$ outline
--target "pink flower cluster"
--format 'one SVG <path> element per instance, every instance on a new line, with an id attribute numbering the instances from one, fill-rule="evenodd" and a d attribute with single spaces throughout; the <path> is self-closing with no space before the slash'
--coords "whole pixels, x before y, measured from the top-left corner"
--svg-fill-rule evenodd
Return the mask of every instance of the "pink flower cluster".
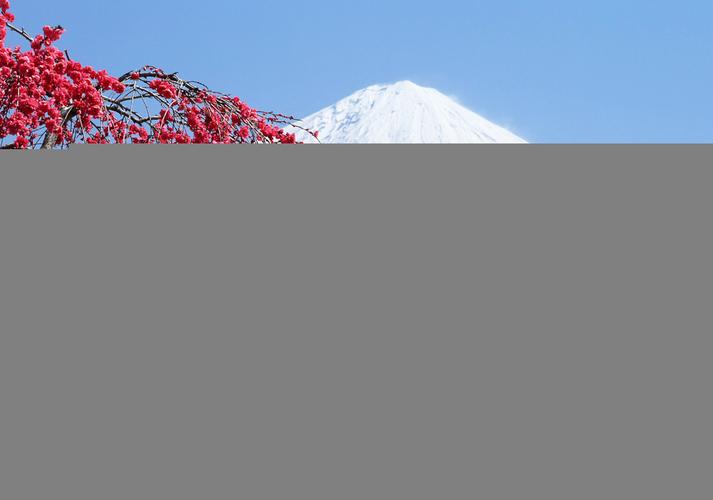
<path id="1" fill-rule="evenodd" d="M 9 148 L 59 147 L 81 142 L 97 144 L 116 143 L 228 143 L 244 142 L 295 143 L 295 135 L 284 132 L 278 123 L 288 123 L 291 117 L 256 111 L 236 97 L 230 97 L 197 87 L 150 65 L 117 78 L 102 70 L 96 70 L 72 60 L 54 46 L 64 32 L 62 27 L 45 26 L 42 34 L 32 38 L 13 26 L 14 17 L 10 12 L 9 0 L 0 0 L 0 141 L 10 140 Z M 9 48 L 5 44 L 9 28 L 30 39 L 30 50 L 24 51 L 19 47 Z M 142 115 L 134 107 L 135 101 L 144 101 L 140 109 L 153 110 L 149 115 Z"/>
<path id="2" fill-rule="evenodd" d="M 63 33 L 63 28 L 44 26 L 44 35 L 39 35 L 32 40 L 30 51 L 21 51 L 20 47 L 10 48 L 5 46 L 8 24 L 14 22 L 14 16 L 10 13 L 8 0 L 0 0 L 0 139 L 9 136 L 15 136 L 14 146 L 20 148 L 32 146 L 38 140 L 38 129 L 44 129 L 47 134 L 56 134 L 58 144 L 73 140 L 72 131 L 64 125 L 63 111 L 70 106 L 82 124 L 87 125 L 93 119 L 101 117 L 105 114 L 101 89 L 110 89 L 116 92 L 124 92 L 124 85 L 105 71 L 98 72 L 90 67 L 68 60 L 64 54 L 53 46 Z"/>

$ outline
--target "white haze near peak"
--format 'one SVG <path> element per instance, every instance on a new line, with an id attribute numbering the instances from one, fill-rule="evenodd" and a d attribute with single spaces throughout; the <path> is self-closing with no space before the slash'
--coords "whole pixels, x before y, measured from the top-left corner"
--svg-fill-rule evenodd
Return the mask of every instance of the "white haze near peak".
<path id="1" fill-rule="evenodd" d="M 489 121 L 436 90 L 419 86 L 409 81 L 403 81 L 392 84 L 369 86 L 296 123 L 306 129 L 319 131 L 319 142 L 344 144 L 351 143 L 527 143 L 524 139 Z M 296 133 L 298 142 L 317 143 L 311 135 L 293 127 L 286 127 L 287 131 Z"/>

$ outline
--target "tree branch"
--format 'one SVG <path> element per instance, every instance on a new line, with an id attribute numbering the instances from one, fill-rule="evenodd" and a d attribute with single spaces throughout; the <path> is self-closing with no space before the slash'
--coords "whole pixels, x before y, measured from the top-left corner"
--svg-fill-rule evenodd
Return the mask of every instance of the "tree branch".
<path id="1" fill-rule="evenodd" d="M 31 42 L 33 41 L 33 37 L 23 28 L 18 28 L 11 23 L 6 23 L 6 26 L 12 31 L 18 34 L 27 40 L 27 41 Z"/>

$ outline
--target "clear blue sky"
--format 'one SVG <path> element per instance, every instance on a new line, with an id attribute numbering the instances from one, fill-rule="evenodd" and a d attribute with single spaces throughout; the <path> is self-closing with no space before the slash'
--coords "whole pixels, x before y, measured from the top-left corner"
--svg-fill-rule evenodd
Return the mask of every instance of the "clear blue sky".
<path id="1" fill-rule="evenodd" d="M 713 142 L 713 3 L 709 0 L 603 0 L 581 3 L 570 0 L 445 0 L 435 1 L 371 0 L 347 1 L 137 0 L 114 2 L 103 0 L 14 0 L 11 4 L 20 24 L 35 32 L 45 24 L 61 24 L 68 30 L 61 44 L 77 60 L 118 73 L 146 64 L 154 64 L 238 96 L 258 107 L 303 117 L 369 84 L 409 79 L 456 96 L 466 106 L 534 142 Z"/>

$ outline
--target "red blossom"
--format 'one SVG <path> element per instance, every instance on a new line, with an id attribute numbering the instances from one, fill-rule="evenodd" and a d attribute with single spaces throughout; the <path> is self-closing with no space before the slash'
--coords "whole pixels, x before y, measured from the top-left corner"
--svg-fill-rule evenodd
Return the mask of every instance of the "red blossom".
<path id="1" fill-rule="evenodd" d="M 171 110 L 165 109 L 159 113 L 159 118 L 160 122 L 169 122 L 174 121 L 174 118 L 170 111 Z"/>
<path id="2" fill-rule="evenodd" d="M 161 96 L 168 99 L 175 99 L 176 95 L 176 90 L 174 86 L 169 82 L 162 79 L 154 79 L 149 83 L 149 87 L 155 90 Z"/>
<path id="3" fill-rule="evenodd" d="M 53 27 L 47 26 L 43 27 L 44 36 L 48 41 L 48 45 L 59 40 L 64 32 L 64 29 L 60 26 Z"/>
<path id="4" fill-rule="evenodd" d="M 42 35 L 37 35 L 31 43 L 31 48 L 36 51 L 41 49 L 44 45 L 45 39 Z"/>
<path id="5" fill-rule="evenodd" d="M 26 137 L 22 136 L 18 136 L 15 141 L 14 144 L 17 149 L 23 149 L 27 148 L 29 144 L 29 141 Z"/>

